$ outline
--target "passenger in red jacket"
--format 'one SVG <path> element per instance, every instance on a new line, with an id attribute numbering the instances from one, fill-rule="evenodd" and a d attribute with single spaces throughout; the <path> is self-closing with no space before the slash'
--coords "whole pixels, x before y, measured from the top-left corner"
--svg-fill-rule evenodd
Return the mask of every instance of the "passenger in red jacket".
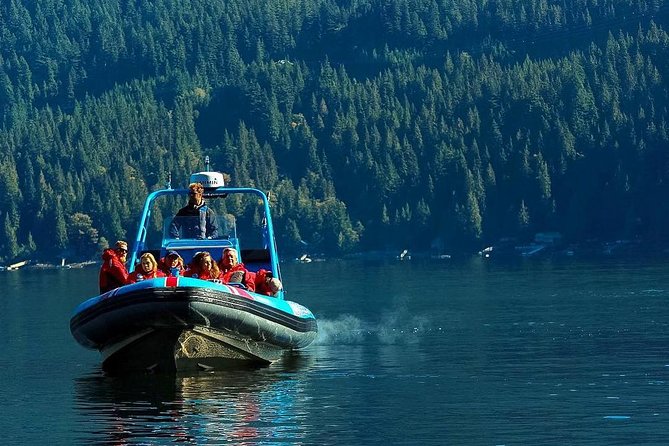
<path id="1" fill-rule="evenodd" d="M 221 279 L 222 275 L 216 263 L 212 258 L 209 252 L 204 251 L 196 253 L 191 262 L 190 267 L 184 274 L 184 276 L 189 277 L 198 278 L 204 280 L 214 280 Z"/>
<path id="2" fill-rule="evenodd" d="M 281 281 L 277 278 L 273 277 L 273 273 L 264 269 L 260 269 L 255 275 L 255 292 L 259 294 L 263 294 L 269 296 L 276 296 L 278 292 L 282 289 Z"/>
<path id="3" fill-rule="evenodd" d="M 139 260 L 139 264 L 135 270 L 128 275 L 127 283 L 135 283 L 139 281 L 161 277 L 166 277 L 165 273 L 158 269 L 158 266 L 154 256 L 150 253 L 143 253 Z"/>
<path id="4" fill-rule="evenodd" d="M 185 268 L 183 258 L 175 251 L 169 251 L 167 255 L 160 260 L 159 265 L 159 269 L 163 272 L 168 276 L 183 276 L 185 272 Z"/>
<path id="5" fill-rule="evenodd" d="M 225 248 L 222 255 L 219 265 L 223 278 L 224 283 L 243 283 L 249 291 L 270 296 L 276 296 L 278 291 L 282 289 L 281 281 L 277 278 L 273 277 L 273 273 L 262 268 L 256 273 L 247 270 L 243 263 L 238 263 L 238 252 L 233 248 Z"/>
<path id="6" fill-rule="evenodd" d="M 236 249 L 232 248 L 224 248 L 219 265 L 223 283 L 241 283 L 250 291 L 255 291 L 255 273 L 248 271 L 245 267 L 243 263 L 238 263 L 238 254 Z"/>
<path id="7" fill-rule="evenodd" d="M 119 287 L 127 283 L 128 273 L 125 265 L 128 249 L 128 244 L 124 241 L 117 241 L 114 249 L 109 248 L 104 251 L 102 255 L 103 263 L 99 275 L 99 288 L 101 294 Z"/>

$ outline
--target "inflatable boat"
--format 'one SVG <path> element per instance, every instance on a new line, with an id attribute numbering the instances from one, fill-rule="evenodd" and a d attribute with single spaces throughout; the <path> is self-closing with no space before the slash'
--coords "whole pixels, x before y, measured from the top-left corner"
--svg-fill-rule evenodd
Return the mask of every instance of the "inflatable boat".
<path id="1" fill-rule="evenodd" d="M 280 359 L 284 352 L 305 347 L 315 339 L 318 329 L 314 315 L 305 306 L 284 299 L 285 292 L 282 288 L 273 297 L 246 290 L 242 284 L 230 284 L 177 275 L 144 280 L 123 286 L 86 300 L 76 308 L 70 322 L 70 329 L 77 342 L 83 346 L 101 351 L 103 369 L 110 374 L 132 370 L 152 372 L 219 369 L 231 366 L 268 364 Z M 281 278 L 268 197 L 258 189 L 225 187 L 222 174 L 208 170 L 191 175 L 190 183 L 199 182 L 205 186 L 204 198 L 208 204 L 216 200 L 247 200 L 264 214 L 257 225 L 259 234 L 253 235 L 251 229 L 245 229 L 243 241 L 237 237 L 236 219 L 228 213 L 220 217 L 216 236 L 190 238 L 174 231 L 174 219 L 165 219 L 161 235 L 157 236 L 150 221 L 157 199 L 178 196 L 187 197 L 190 189 L 172 189 L 169 184 L 163 189 L 153 192 L 147 197 L 136 237 L 129 253 L 129 271 L 134 270 L 138 258 L 145 252 L 151 252 L 156 259 L 165 257 L 168 252 L 176 251 L 187 263 L 197 252 L 208 251 L 214 260 L 220 259 L 224 248 L 235 248 L 248 271 L 269 270 L 277 279 Z"/>

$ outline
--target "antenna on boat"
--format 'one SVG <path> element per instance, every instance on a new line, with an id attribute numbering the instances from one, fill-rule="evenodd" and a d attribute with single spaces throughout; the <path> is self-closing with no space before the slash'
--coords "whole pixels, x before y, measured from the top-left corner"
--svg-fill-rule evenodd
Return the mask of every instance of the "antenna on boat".
<path id="1" fill-rule="evenodd" d="M 262 218 L 261 226 L 264 228 L 266 228 L 267 224 L 267 216 L 265 215 L 263 215 L 263 220 Z M 271 198 L 271 191 L 268 191 L 266 195 L 267 197 L 268 205 L 269 205 Z"/>
<path id="2" fill-rule="evenodd" d="M 200 183 L 204 186 L 205 190 L 215 189 L 219 187 L 224 187 L 225 185 L 223 174 L 219 172 L 215 172 L 210 170 L 210 157 L 205 155 L 205 164 L 204 171 L 191 174 L 190 179 L 190 183 Z"/>

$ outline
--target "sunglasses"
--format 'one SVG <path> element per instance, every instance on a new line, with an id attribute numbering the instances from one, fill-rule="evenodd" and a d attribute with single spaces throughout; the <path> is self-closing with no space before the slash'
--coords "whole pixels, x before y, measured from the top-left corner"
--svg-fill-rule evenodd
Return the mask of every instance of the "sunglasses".
<path id="1" fill-rule="evenodd" d="M 126 249 L 121 248 L 117 250 L 121 252 L 123 253 L 127 253 L 129 251 Z"/>

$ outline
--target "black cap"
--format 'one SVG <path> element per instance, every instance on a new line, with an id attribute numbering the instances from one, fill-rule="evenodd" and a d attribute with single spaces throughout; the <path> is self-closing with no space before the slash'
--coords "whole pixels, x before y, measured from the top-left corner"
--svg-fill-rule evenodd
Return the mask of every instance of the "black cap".
<path id="1" fill-rule="evenodd" d="M 171 252 L 170 250 L 167 254 L 168 257 L 172 256 L 173 257 L 179 257 L 179 256 L 178 252 L 177 252 L 173 250 Z"/>

